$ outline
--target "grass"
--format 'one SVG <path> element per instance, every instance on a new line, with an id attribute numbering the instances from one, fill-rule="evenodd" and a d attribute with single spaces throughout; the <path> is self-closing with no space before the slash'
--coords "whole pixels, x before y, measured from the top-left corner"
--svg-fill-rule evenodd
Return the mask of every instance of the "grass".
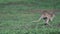
<path id="1" fill-rule="evenodd" d="M 54 9 L 59 9 L 60 7 L 59 2 L 60 0 L 54 1 L 58 4 L 55 6 L 54 5 L 53 7 L 51 2 L 53 1 L 49 0 L 44 1 L 46 0 L 42 1 L 43 0 L 0 0 L 0 34 L 60 34 L 60 15 L 59 17 L 60 13 L 60 12 L 56 12 L 56 16 L 53 22 L 49 24 L 52 24 L 52 27 L 50 27 L 42 24 L 44 24 L 43 20 L 40 20 L 42 21 L 35 23 L 37 22 L 31 22 L 38 19 L 40 15 L 41 14 L 37 11 L 34 10 L 45 9 L 52 9 L 54 7 L 56 7 Z"/>
<path id="2" fill-rule="evenodd" d="M 10 4 L 14 5 L 23 5 L 23 7 L 30 7 L 28 8 L 32 7 L 36 9 L 36 8 L 39 9 L 49 9 L 53 8 L 56 9 L 60 9 L 60 0 L 0 0 L 0 7 L 1 5 L 5 7 L 7 5 L 12 5 Z M 20 6 L 20 7 L 21 7 L 22 6 Z"/>
<path id="3" fill-rule="evenodd" d="M 60 16 L 59 12 L 55 13 L 57 14 L 57 16 L 52 23 L 49 23 L 53 25 L 54 26 L 50 27 L 43 25 L 45 23 L 41 20 L 42 21 L 35 23 L 31 21 L 33 21 L 38 19 L 40 15 L 40 13 L 39 12 L 35 12 L 31 11 L 33 12 L 29 11 L 21 11 L 9 9 L 9 11 L 6 9 L 2 10 L 0 12 L 0 34 L 59 34 L 60 32 L 60 24 L 59 26 L 60 22 L 60 20 L 59 16 L 60 18 L 59 14 Z"/>

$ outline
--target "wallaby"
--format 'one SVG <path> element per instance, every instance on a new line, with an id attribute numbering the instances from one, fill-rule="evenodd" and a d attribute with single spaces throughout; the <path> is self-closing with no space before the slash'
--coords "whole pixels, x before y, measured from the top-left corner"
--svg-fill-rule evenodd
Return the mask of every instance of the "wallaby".
<path id="1" fill-rule="evenodd" d="M 44 21 L 46 22 L 44 23 L 49 25 L 49 21 L 53 21 L 53 20 L 55 16 L 55 14 L 53 14 L 52 10 L 51 12 L 46 10 L 45 9 L 42 13 L 41 17 L 36 21 L 32 21 L 34 22 L 38 22 L 42 19 L 46 20 Z"/>

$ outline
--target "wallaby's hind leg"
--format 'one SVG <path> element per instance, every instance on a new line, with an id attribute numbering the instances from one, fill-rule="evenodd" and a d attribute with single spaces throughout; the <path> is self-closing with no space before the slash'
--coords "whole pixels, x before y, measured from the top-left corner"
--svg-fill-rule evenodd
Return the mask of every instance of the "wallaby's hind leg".
<path id="1" fill-rule="evenodd" d="M 49 19 L 47 18 L 45 21 L 45 25 L 51 25 L 49 23 Z"/>

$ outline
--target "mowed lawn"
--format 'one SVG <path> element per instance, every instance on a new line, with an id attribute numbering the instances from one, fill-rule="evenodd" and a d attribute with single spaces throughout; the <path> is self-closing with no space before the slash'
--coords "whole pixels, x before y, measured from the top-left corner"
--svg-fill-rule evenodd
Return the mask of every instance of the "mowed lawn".
<path id="1" fill-rule="evenodd" d="M 54 3 L 54 5 L 52 5 L 53 1 L 49 0 L 45 1 L 39 0 L 32 0 L 34 1 L 30 0 L 31 1 L 27 0 L 0 0 L 0 34 L 60 34 L 60 12 L 55 12 L 56 16 L 52 22 L 50 22 L 50 23 L 52 27 L 45 25 L 44 26 L 45 21 L 44 23 L 43 19 L 39 22 L 31 22 L 34 21 L 38 20 L 38 19 L 41 15 L 40 11 L 38 10 L 44 9 L 48 9 L 46 10 L 54 8 L 55 9 L 59 9 L 60 7 L 59 2 L 60 0 L 56 1 L 57 5 L 56 3 L 56 7 Z"/>

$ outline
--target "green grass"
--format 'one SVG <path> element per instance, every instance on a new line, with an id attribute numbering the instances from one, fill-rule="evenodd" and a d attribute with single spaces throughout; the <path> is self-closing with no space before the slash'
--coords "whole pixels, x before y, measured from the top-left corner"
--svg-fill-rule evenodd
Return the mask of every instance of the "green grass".
<path id="1" fill-rule="evenodd" d="M 35 23 L 31 21 L 37 20 L 39 18 L 40 14 L 39 12 L 33 12 L 32 10 L 32 12 L 28 10 L 24 11 L 24 10 L 21 11 L 20 9 L 20 11 L 16 8 L 12 7 L 12 9 L 9 5 L 10 8 L 6 7 L 1 10 L 0 11 L 0 34 L 59 34 L 60 32 L 60 24 L 59 26 L 60 22 L 60 17 L 59 19 L 60 15 L 59 17 L 60 13 L 59 12 L 55 13 L 57 14 L 53 22 L 49 24 L 52 24 L 54 26 L 51 27 L 43 25 L 44 23 L 42 19 L 40 22 L 35 22 Z M 13 8 L 14 8 L 14 9 L 13 10 Z"/>
<path id="2" fill-rule="evenodd" d="M 56 0 L 53 2 L 51 1 L 53 0 L 45 0 L 47 1 L 43 0 L 0 0 L 0 34 L 60 34 L 60 12 L 56 12 L 56 16 L 53 22 L 49 24 L 52 24 L 52 27 L 50 27 L 42 24 L 44 24 L 43 20 L 39 21 L 41 22 L 31 22 L 37 20 L 39 18 L 40 14 L 37 10 L 36 12 L 35 10 L 44 9 L 48 9 L 46 10 L 54 8 L 55 9 L 59 9 L 60 7 L 59 2 L 60 4 L 60 0 Z M 54 3 L 56 2 L 55 6 L 52 6 L 52 3 Z M 15 3 L 16 3 L 16 4 L 15 5 Z"/>
<path id="3" fill-rule="evenodd" d="M 36 9 L 36 8 L 41 9 L 52 9 L 52 8 L 56 9 L 60 9 L 60 0 L 0 0 L 0 5 L 1 3 L 0 7 L 1 5 L 5 7 L 7 5 L 12 5 L 10 4 L 15 5 L 23 5 L 23 7 L 27 7 L 26 6 L 29 8 L 32 7 Z"/>

